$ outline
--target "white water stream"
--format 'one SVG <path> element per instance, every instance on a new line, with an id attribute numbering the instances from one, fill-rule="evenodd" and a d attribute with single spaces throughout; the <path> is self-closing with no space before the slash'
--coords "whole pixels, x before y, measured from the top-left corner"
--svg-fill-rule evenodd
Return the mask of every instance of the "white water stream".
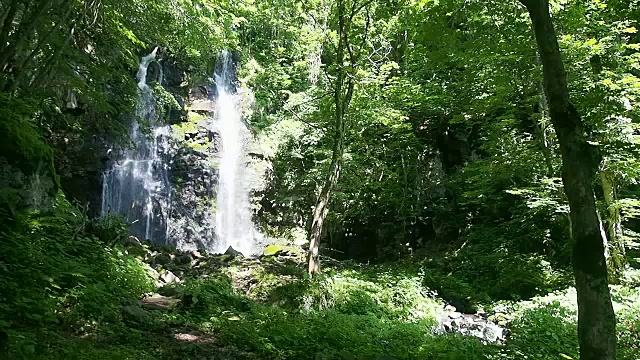
<path id="1" fill-rule="evenodd" d="M 224 252 L 230 246 L 246 255 L 255 254 L 256 240 L 260 235 L 253 222 L 247 179 L 247 162 L 246 149 L 251 135 L 244 123 L 238 107 L 239 96 L 236 92 L 234 81 L 235 74 L 233 58 L 229 52 L 225 51 L 219 55 L 216 66 L 215 79 L 218 96 L 216 102 L 216 114 L 213 124 L 215 132 L 219 133 L 222 147 L 220 157 L 216 206 L 216 252 Z"/>
<path id="2" fill-rule="evenodd" d="M 168 178 L 168 164 L 163 158 L 168 148 L 168 139 L 170 135 L 170 127 L 159 123 L 152 91 L 147 82 L 147 73 L 149 65 L 156 60 L 157 47 L 152 53 L 142 58 L 137 75 L 138 85 L 138 102 L 136 110 L 136 119 L 131 122 L 130 137 L 134 146 L 125 150 L 123 159 L 115 162 L 110 169 L 103 174 L 102 202 L 101 207 L 102 215 L 113 213 L 124 215 L 131 224 L 131 233 L 141 239 L 145 239 L 158 243 L 166 243 L 171 196 L 171 189 Z M 142 122 L 149 127 L 150 133 L 143 131 Z"/>
<path id="3" fill-rule="evenodd" d="M 169 139 L 172 129 L 159 121 L 152 89 L 147 85 L 147 69 L 156 59 L 156 49 L 150 54 L 142 58 L 137 75 L 139 95 L 136 120 L 131 123 L 130 136 L 134 146 L 126 150 L 122 160 L 114 162 L 110 169 L 103 174 L 102 205 L 102 216 L 111 213 L 123 214 L 132 225 L 131 233 L 139 238 L 162 244 L 175 244 L 184 250 L 195 249 L 197 244 L 181 238 L 168 239 L 171 203 L 171 185 L 169 179 Z M 253 214 L 249 197 L 250 191 L 247 149 L 251 141 L 251 134 L 245 125 L 238 104 L 241 98 L 235 87 L 235 66 L 231 54 L 225 51 L 220 54 L 216 63 L 215 80 L 217 93 L 214 115 L 211 119 L 211 132 L 217 134 L 220 142 L 218 157 L 215 214 L 215 224 L 201 224 L 204 228 L 214 230 L 215 236 L 210 235 L 211 241 L 200 242 L 208 252 L 224 253 L 230 246 L 246 255 L 256 254 L 256 244 L 262 237 L 253 222 Z"/>

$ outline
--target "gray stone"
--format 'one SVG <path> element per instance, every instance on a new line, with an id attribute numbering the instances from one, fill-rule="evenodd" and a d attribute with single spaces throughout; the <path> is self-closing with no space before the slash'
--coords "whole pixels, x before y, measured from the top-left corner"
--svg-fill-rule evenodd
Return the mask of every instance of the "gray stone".
<path id="1" fill-rule="evenodd" d="M 242 257 L 244 255 L 239 251 L 235 250 L 232 246 L 229 246 L 227 250 L 225 251 L 224 255 L 238 256 Z"/>
<path id="2" fill-rule="evenodd" d="M 161 295 L 156 293 L 150 296 L 143 298 L 141 302 L 143 308 L 151 310 L 169 310 L 175 308 L 180 301 L 179 299 L 174 298 Z"/>
<path id="3" fill-rule="evenodd" d="M 123 306 L 121 310 L 124 318 L 129 320 L 138 322 L 142 322 L 146 321 L 149 317 L 149 313 L 145 310 L 139 306 L 135 305 L 129 305 L 127 306 Z"/>
<path id="4" fill-rule="evenodd" d="M 164 284 L 168 284 L 177 283 L 181 282 L 180 278 L 179 278 L 174 274 L 170 271 L 165 271 L 167 272 L 162 273 L 159 278 Z"/>
<path id="5" fill-rule="evenodd" d="M 445 311 L 437 316 L 438 324 L 434 330 L 434 333 L 439 334 L 451 332 L 458 333 L 462 335 L 476 337 L 487 343 L 503 343 L 506 339 L 506 330 L 501 326 L 478 315 L 464 314 L 457 312 Z"/>

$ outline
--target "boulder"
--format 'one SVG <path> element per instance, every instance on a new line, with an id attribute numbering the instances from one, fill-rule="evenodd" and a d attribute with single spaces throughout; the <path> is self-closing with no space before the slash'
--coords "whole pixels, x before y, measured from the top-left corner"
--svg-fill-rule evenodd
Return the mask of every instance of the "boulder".
<path id="1" fill-rule="evenodd" d="M 263 255 L 268 256 L 276 256 L 282 254 L 284 250 L 282 246 L 274 244 L 273 244 L 266 247 L 263 252 Z"/>
<path id="2" fill-rule="evenodd" d="M 160 279 L 160 275 L 157 270 L 153 269 L 150 265 L 146 264 L 145 265 L 145 269 L 149 275 L 150 276 L 155 280 L 157 281 Z"/>
<path id="3" fill-rule="evenodd" d="M 241 252 L 236 250 L 231 246 L 230 245 L 226 251 L 225 251 L 224 255 L 238 256 L 242 257 L 244 256 Z"/>
<path id="4" fill-rule="evenodd" d="M 215 104 L 213 101 L 206 99 L 191 99 L 191 100 L 188 106 L 188 110 L 196 112 L 196 111 L 201 112 L 214 112 L 215 110 Z"/>
<path id="5" fill-rule="evenodd" d="M 153 258 L 153 263 L 156 264 L 160 265 L 164 265 L 168 264 L 172 260 L 170 255 L 162 253 L 159 254 Z"/>
<path id="6" fill-rule="evenodd" d="M 126 243 L 128 246 L 132 246 L 141 247 L 142 245 L 142 244 L 138 238 L 132 235 L 130 235 L 127 239 Z"/>
<path id="7" fill-rule="evenodd" d="M 170 271 L 166 271 L 160 275 L 159 279 L 163 284 L 167 285 L 165 284 L 179 283 L 181 280 L 175 274 Z"/>
<path id="8" fill-rule="evenodd" d="M 146 322 L 149 318 L 149 313 L 144 309 L 139 306 L 135 305 L 130 305 L 126 306 L 123 306 L 121 309 L 122 314 L 124 319 L 135 322 Z"/>
<path id="9" fill-rule="evenodd" d="M 182 265 L 191 264 L 192 259 L 193 259 L 191 255 L 189 254 L 184 254 L 177 256 L 174 261 L 176 265 Z"/>
<path id="10" fill-rule="evenodd" d="M 486 343 L 503 343 L 506 339 L 506 330 L 497 324 L 478 315 L 468 314 L 464 314 L 453 311 L 445 311 L 437 316 L 438 324 L 434 331 L 437 334 L 452 332 L 467 336 L 477 337 Z"/>
<path id="11" fill-rule="evenodd" d="M 192 261 L 191 259 L 190 265 L 193 269 L 193 267 L 198 267 L 202 262 L 207 263 L 202 259 L 193 259 Z"/>
<path id="12" fill-rule="evenodd" d="M 140 241 L 137 237 L 133 236 L 129 236 L 126 241 L 125 245 L 128 253 L 135 256 L 139 256 L 145 258 L 148 256 L 149 252 L 148 247 Z"/>
<path id="13" fill-rule="evenodd" d="M 155 310 L 169 310 L 175 308 L 180 301 L 179 299 L 174 298 L 161 295 L 156 293 L 146 297 L 142 299 L 141 303 L 142 309 Z"/>

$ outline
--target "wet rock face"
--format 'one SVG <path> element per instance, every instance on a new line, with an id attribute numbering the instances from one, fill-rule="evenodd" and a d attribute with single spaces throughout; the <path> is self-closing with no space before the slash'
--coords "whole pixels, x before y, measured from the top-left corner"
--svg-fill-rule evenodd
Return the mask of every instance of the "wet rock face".
<path id="1" fill-rule="evenodd" d="M 52 137 L 51 141 L 56 152 L 55 165 L 60 184 L 65 194 L 69 199 L 73 199 L 84 205 L 88 204 L 89 215 L 96 216 L 100 214 L 100 210 L 102 187 L 102 170 L 109 165 L 111 160 L 106 154 L 110 146 L 102 138 L 88 134 L 62 134 Z"/>
<path id="2" fill-rule="evenodd" d="M 166 213 L 154 214 L 153 218 L 162 218 L 162 226 L 153 226 L 153 234 L 159 233 L 163 236 L 150 236 L 157 245 L 165 244 L 188 250 L 205 249 L 211 251 L 216 241 L 215 217 L 221 141 L 213 122 L 215 118 L 215 87 L 209 79 L 212 74 L 194 74 L 189 72 L 186 66 L 171 58 L 160 49 L 156 61 L 149 63 L 146 80 L 149 84 L 158 82 L 162 85 L 159 90 L 155 88 L 153 94 L 164 100 L 172 98 L 176 101 L 157 101 L 156 110 L 162 114 L 160 122 L 170 126 L 166 150 L 164 146 L 160 164 L 165 171 L 170 190 L 162 196 L 162 201 L 167 203 Z M 114 140 L 98 144 L 101 148 L 87 152 L 92 154 L 91 164 L 83 167 L 82 171 L 64 171 L 74 175 L 72 179 L 64 179 L 63 188 L 79 189 L 77 198 L 92 205 L 92 215 L 99 215 L 102 189 L 102 172 L 110 168 L 112 163 L 121 157 L 124 150 L 117 147 Z M 249 146 L 247 186 L 251 189 L 251 196 L 259 193 L 264 187 L 266 170 L 269 164 L 257 141 L 251 137 Z M 244 119 L 250 118 L 253 96 L 250 90 L 238 87 L 238 94 L 242 95 L 239 107 Z M 147 234 L 137 234 L 143 241 Z M 194 78 L 205 79 L 194 84 Z M 81 161 L 70 161 L 73 165 Z M 138 219 L 138 223 L 144 223 L 143 219 Z M 171 106 L 161 107 L 170 102 Z M 252 198 L 255 203 L 260 199 Z"/>
<path id="3" fill-rule="evenodd" d="M 506 329 L 489 320 L 481 315 L 471 314 L 464 314 L 447 308 L 445 311 L 439 314 L 437 318 L 438 324 L 434 331 L 436 334 L 451 333 L 457 333 L 463 335 L 476 337 L 487 343 L 505 343 L 507 333 Z"/>
<path id="4" fill-rule="evenodd" d="M 206 118 L 195 118 L 191 116 L 190 122 L 174 126 L 173 145 L 174 151 L 170 175 L 170 181 L 172 185 L 172 209 L 169 224 L 169 243 L 180 248 L 199 249 L 208 249 L 215 240 L 214 225 L 215 204 L 218 173 L 215 164 L 217 153 L 215 137 L 208 129 Z M 180 131 L 185 128 L 190 128 L 185 131 Z"/>
<path id="5" fill-rule="evenodd" d="M 217 240 L 216 229 L 216 215 L 217 189 L 219 178 L 219 166 L 222 147 L 220 135 L 214 123 L 216 118 L 215 87 L 207 83 L 193 86 L 188 92 L 186 107 L 188 114 L 185 121 L 172 125 L 172 134 L 170 156 L 170 182 L 172 187 L 171 202 L 171 210 L 168 235 L 168 244 L 185 250 L 212 249 Z M 250 154 L 247 165 L 247 185 L 253 195 L 264 187 L 267 162 L 257 141 L 251 137 L 247 150 Z M 248 117 L 247 113 L 251 107 L 251 102 L 246 100 L 241 107 L 244 119 Z M 245 89 L 243 97 L 251 98 L 250 91 Z"/>

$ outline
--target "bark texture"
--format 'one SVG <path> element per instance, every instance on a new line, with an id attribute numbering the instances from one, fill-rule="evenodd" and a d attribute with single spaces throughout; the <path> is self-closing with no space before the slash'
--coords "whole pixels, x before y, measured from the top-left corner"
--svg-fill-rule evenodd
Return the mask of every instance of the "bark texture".
<path id="1" fill-rule="evenodd" d="M 610 280 L 617 283 L 622 277 L 627 263 L 626 261 L 624 241 L 622 231 L 620 210 L 616 205 L 617 198 L 616 191 L 616 180 L 613 173 L 610 169 L 602 168 L 599 174 L 603 192 L 604 205 L 606 206 L 604 225 L 605 231 L 608 238 L 607 247 L 607 258 Z"/>
<path id="2" fill-rule="evenodd" d="M 338 31 L 339 39 L 336 51 L 336 62 L 338 66 L 337 76 L 334 85 L 334 101 L 335 109 L 334 113 L 332 157 L 329 172 L 314 207 L 309 235 L 310 246 L 308 258 L 308 274 L 311 276 L 320 271 L 319 260 L 319 247 L 322 236 L 324 221 L 328 212 L 331 195 L 338 181 L 340 175 L 344 150 L 345 114 L 353 94 L 354 84 L 352 77 L 348 77 L 348 67 L 344 65 L 348 54 L 351 67 L 355 63 L 349 40 L 350 23 L 355 13 L 352 7 L 351 16 L 346 17 L 344 0 L 338 0 Z"/>
<path id="3" fill-rule="evenodd" d="M 557 134 L 562 160 L 562 178 L 570 209 L 573 244 L 573 265 L 578 301 L 578 331 L 581 360 L 615 360 L 616 350 L 615 315 L 613 311 L 608 284 L 607 266 L 604 253 L 604 247 L 592 184 L 600 159 L 597 149 L 586 141 L 583 131 L 581 118 L 569 98 L 566 75 L 550 13 L 548 0 L 520 0 L 527 8 L 531 18 L 543 68 L 544 89 L 547 95 L 551 121 Z"/>

